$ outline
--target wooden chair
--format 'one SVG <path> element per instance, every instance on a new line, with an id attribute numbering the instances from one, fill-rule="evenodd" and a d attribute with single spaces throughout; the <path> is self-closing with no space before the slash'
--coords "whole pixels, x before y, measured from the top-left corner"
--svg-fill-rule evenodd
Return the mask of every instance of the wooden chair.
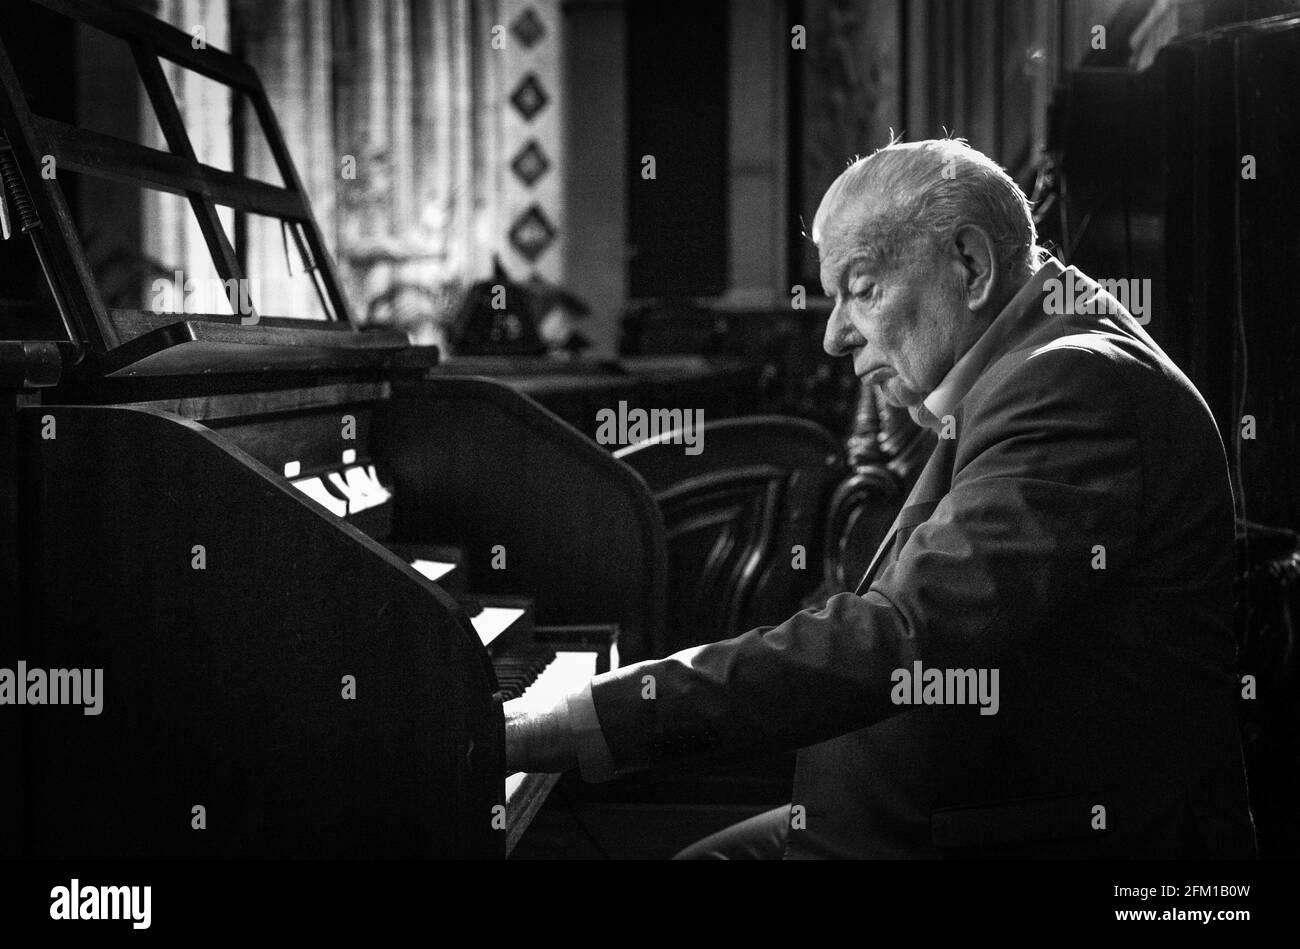
<path id="1" fill-rule="evenodd" d="M 866 387 L 861 394 L 853 433 L 847 441 L 850 475 L 837 486 L 826 509 L 823 585 L 809 602 L 824 599 L 836 593 L 853 590 L 865 572 L 928 459 L 936 440 L 934 433 L 915 425 L 906 411 L 887 405 L 876 387 Z"/>
<path id="2" fill-rule="evenodd" d="M 779 623 L 800 609 L 801 600 L 820 583 L 823 513 L 828 496 L 845 473 L 843 447 L 824 429 L 809 421 L 784 417 L 762 416 L 724 419 L 704 424 L 702 452 L 688 455 L 677 431 L 618 450 L 614 456 L 638 472 L 648 483 L 665 521 L 669 549 L 668 646 L 674 649 L 735 635 L 757 626 Z"/>

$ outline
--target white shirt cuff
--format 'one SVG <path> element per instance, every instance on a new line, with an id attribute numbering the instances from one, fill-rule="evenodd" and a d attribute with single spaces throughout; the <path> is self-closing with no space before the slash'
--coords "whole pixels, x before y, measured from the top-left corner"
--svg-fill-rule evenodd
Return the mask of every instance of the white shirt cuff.
<path id="1" fill-rule="evenodd" d="M 609 781 L 617 776 L 614 760 L 604 737 L 594 705 L 591 682 L 587 682 L 583 689 L 568 696 L 566 700 L 571 733 L 574 737 L 579 769 L 582 778 L 590 783 Z"/>

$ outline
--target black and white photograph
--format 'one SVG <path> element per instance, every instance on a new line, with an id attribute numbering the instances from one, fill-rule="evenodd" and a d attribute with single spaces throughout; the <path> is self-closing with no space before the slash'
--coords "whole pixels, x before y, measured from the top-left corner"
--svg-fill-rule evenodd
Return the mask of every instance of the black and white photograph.
<path id="1" fill-rule="evenodd" d="M 636 914 L 676 904 L 759 919 L 752 888 L 795 902 L 870 882 L 872 919 L 989 925 L 988 932 L 1210 933 L 1229 940 L 1284 917 L 1300 824 L 1300 0 L 0 0 L 0 876 L 0 925 L 81 939 L 295 932 L 423 921 L 434 904 L 546 931 L 526 892 L 560 928 L 595 925 L 582 904 Z M 858 862 L 815 878 L 774 868 L 701 869 L 702 861 Z"/>

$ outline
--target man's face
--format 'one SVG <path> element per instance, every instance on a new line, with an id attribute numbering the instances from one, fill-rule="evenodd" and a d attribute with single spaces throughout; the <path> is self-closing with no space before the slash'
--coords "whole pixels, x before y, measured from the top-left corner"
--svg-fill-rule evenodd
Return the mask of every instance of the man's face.
<path id="1" fill-rule="evenodd" d="M 856 236 L 832 222 L 820 246 L 821 278 L 825 293 L 836 302 L 825 331 L 824 348 L 831 356 L 852 355 L 856 374 L 867 384 L 879 384 L 886 399 L 896 406 L 918 405 L 939 384 L 956 360 L 957 331 L 971 321 L 956 269 L 929 241 L 918 241 L 895 262 L 873 261 L 858 248 Z"/>

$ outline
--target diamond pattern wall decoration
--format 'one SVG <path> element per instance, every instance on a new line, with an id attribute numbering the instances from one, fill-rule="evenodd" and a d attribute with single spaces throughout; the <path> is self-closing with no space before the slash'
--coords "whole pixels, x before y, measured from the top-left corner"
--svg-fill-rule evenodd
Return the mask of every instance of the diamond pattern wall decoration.
<path id="1" fill-rule="evenodd" d="M 549 169 L 551 164 L 549 159 L 536 139 L 530 139 L 528 143 L 517 153 L 511 163 L 512 170 L 518 179 L 526 186 L 531 188 Z"/>
<path id="2" fill-rule="evenodd" d="M 539 205 L 533 204 L 516 220 L 509 232 L 509 238 L 513 247 L 530 262 L 536 261 L 552 244 L 556 235 L 556 230 Z"/>
<path id="3" fill-rule="evenodd" d="M 495 180 L 500 182 L 502 198 L 495 211 L 494 240 L 511 274 L 539 273 L 551 282 L 564 280 L 564 177 L 559 173 L 565 160 L 562 122 L 564 107 L 563 61 L 564 11 L 570 0 L 493 0 L 493 21 L 506 25 L 507 43 L 493 62 L 501 64 L 502 70 L 493 107 L 500 119 L 499 150 L 493 155 Z"/>
<path id="4" fill-rule="evenodd" d="M 510 96 L 511 103 L 523 118 L 527 121 L 531 121 L 549 102 L 549 97 L 536 74 L 529 72 L 520 82 Z"/>
<path id="5" fill-rule="evenodd" d="M 546 32 L 544 24 L 534 9 L 530 6 L 516 18 L 511 26 L 511 32 L 526 49 L 530 49 L 539 42 Z"/>

